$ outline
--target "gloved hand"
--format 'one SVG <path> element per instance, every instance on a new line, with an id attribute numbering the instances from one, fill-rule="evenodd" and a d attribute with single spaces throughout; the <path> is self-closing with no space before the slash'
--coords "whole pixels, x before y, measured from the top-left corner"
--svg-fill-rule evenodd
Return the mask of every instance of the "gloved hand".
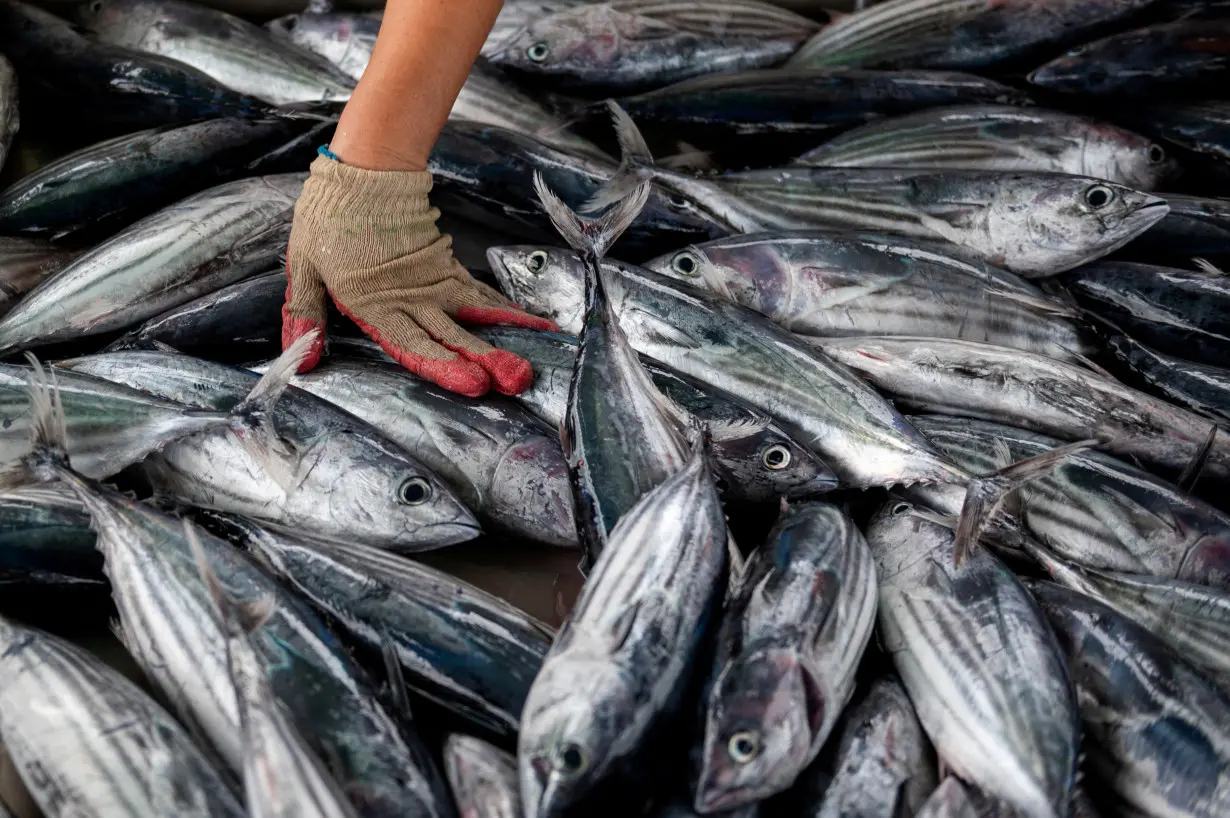
<path id="1" fill-rule="evenodd" d="M 453 319 L 479 324 L 505 324 L 536 329 L 557 329 L 551 321 L 532 316 L 491 288 L 474 280 L 453 256 L 450 237 L 440 234 L 435 223 L 440 213 L 427 202 L 432 180 L 428 172 L 368 171 L 322 156 L 317 158 L 296 207 L 287 256 L 288 285 L 283 313 L 283 348 L 315 328 L 321 336 L 299 370 L 308 371 L 319 362 L 324 341 L 327 291 L 338 308 L 405 368 L 452 391 L 475 397 L 493 389 L 505 394 L 520 394 L 532 384 L 531 364 L 511 353 L 491 347 L 460 328 Z"/>

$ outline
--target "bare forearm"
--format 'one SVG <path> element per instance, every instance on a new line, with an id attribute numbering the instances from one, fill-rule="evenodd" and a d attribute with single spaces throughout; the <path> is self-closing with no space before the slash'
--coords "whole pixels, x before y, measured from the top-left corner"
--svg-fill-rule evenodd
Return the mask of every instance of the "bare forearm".
<path id="1" fill-rule="evenodd" d="M 345 163 L 370 170 L 424 171 L 429 153 L 501 7 L 503 0 L 389 0 L 371 61 L 343 113 L 330 149 Z"/>

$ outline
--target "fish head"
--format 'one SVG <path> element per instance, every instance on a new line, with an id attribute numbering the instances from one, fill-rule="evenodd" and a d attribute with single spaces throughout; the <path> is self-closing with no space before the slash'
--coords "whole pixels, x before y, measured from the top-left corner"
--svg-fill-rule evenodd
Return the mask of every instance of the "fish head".
<path id="1" fill-rule="evenodd" d="M 782 260 L 766 246 L 750 247 L 742 241 L 690 246 L 652 260 L 643 266 L 658 273 L 693 286 L 702 287 L 734 302 L 771 315 L 771 311 L 784 294 L 764 290 L 780 289 L 780 282 L 789 281 L 791 277 L 783 274 Z"/>
<path id="2" fill-rule="evenodd" d="M 514 520 L 521 528 L 515 532 L 539 541 L 562 547 L 579 547 L 574 504 L 568 468 L 558 437 L 543 434 L 524 436 L 506 449 L 494 470 L 487 499 L 488 513 L 509 523 Z"/>
<path id="3" fill-rule="evenodd" d="M 288 14 L 265 23 L 264 27 L 272 34 L 280 39 L 291 40 L 293 35 L 300 23 L 302 16 L 301 14 Z"/>
<path id="4" fill-rule="evenodd" d="M 1015 271 L 1029 275 L 1049 275 L 1079 266 L 1116 250 L 1161 220 L 1170 211 L 1164 199 L 1124 186 L 1088 177 L 1053 174 L 1015 176 L 1005 180 L 1004 195 L 991 202 L 987 220 L 987 235 L 1016 237 L 1011 266 Z"/>
<path id="5" fill-rule="evenodd" d="M 1034 70 L 1027 79 L 1033 85 L 1064 93 L 1082 93 L 1094 95 L 1106 95 L 1129 90 L 1142 70 L 1141 59 L 1141 38 L 1128 34 L 1119 35 L 1087 44 L 1071 50 Z"/>
<path id="6" fill-rule="evenodd" d="M 1093 125 L 1082 143 L 1082 157 L 1083 173 L 1095 178 L 1114 180 L 1142 191 L 1155 190 L 1179 168 L 1161 145 L 1142 136 L 1113 126 Z"/>
<path id="7" fill-rule="evenodd" d="M 819 494 L 836 488 L 838 480 L 833 471 L 814 453 L 796 442 L 776 426 L 749 422 L 745 425 L 711 426 L 714 457 L 722 478 L 740 487 L 740 497 L 751 501 L 770 501 L 782 496 L 793 498 Z"/>
<path id="8" fill-rule="evenodd" d="M 566 9 L 540 17 L 509 36 L 502 48 L 489 56 L 490 62 L 505 69 L 546 78 L 565 84 L 601 84 L 605 76 L 625 61 L 625 40 L 627 24 L 635 20 L 635 16 L 620 13 L 605 7 L 582 7 Z"/>
<path id="9" fill-rule="evenodd" d="M 648 229 L 661 232 L 675 240 L 669 246 L 678 246 L 689 242 L 728 236 L 732 231 L 728 224 L 683 193 L 656 184 L 651 187 L 649 198 L 637 219 L 636 225 L 642 225 Z"/>
<path id="10" fill-rule="evenodd" d="M 746 653 L 722 670 L 708 699 L 702 765 L 695 792 L 695 809 L 705 813 L 734 808 L 787 790 L 811 759 L 813 738 L 825 720 L 826 698 L 794 650 L 773 648 Z"/>
<path id="11" fill-rule="evenodd" d="M 619 752 L 617 743 L 643 709 L 620 669 L 607 658 L 549 657 L 532 686 L 523 711 L 518 746 L 518 760 L 524 818 L 548 818 L 559 814 L 582 799 L 603 776 Z M 584 687 L 585 695 L 576 695 L 580 686 Z"/>
<path id="12" fill-rule="evenodd" d="M 584 320 L 584 271 L 581 261 L 575 254 L 561 248 L 525 245 L 507 245 L 488 248 L 487 254 L 488 262 L 504 293 L 531 313 L 553 320 L 563 332 L 579 334 Z"/>
<path id="13" fill-rule="evenodd" d="M 148 4 L 121 0 L 91 0 L 75 9 L 76 22 L 87 31 L 106 36 L 109 43 L 133 48 L 138 46 L 145 35 L 155 24 L 158 18 L 157 9 Z"/>

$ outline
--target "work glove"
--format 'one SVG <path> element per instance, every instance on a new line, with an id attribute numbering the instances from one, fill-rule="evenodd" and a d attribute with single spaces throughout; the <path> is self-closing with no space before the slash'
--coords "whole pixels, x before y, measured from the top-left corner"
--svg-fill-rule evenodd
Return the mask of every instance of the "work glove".
<path id="1" fill-rule="evenodd" d="M 452 253 L 450 236 L 440 234 L 435 224 L 439 214 L 427 201 L 432 184 L 429 172 L 366 171 L 322 155 L 315 160 L 296 207 L 287 256 L 288 283 L 283 313 L 283 349 L 313 329 L 320 335 L 299 369 L 302 373 L 316 366 L 323 350 L 327 292 L 340 310 L 405 368 L 449 390 L 476 398 L 492 388 L 504 394 L 518 394 L 529 388 L 534 377 L 529 363 L 510 352 L 494 348 L 460 328 L 453 319 L 476 324 L 503 324 L 545 330 L 557 329 L 551 321 L 532 316 L 488 286 L 474 280 Z"/>

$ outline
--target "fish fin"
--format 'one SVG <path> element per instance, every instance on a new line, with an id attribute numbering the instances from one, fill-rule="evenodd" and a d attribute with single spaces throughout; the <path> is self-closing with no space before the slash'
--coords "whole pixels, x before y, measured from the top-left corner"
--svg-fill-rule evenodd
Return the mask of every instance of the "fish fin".
<path id="1" fill-rule="evenodd" d="M 411 705 L 407 692 L 407 687 L 402 668 L 393 639 L 386 629 L 381 629 L 380 637 L 382 658 L 386 671 L 389 696 L 395 712 L 408 720 L 413 720 Z"/>
<path id="2" fill-rule="evenodd" d="M 613 99 L 606 103 L 611 114 L 621 152 L 620 165 L 614 176 L 582 205 L 581 210 L 586 213 L 594 213 L 629 198 L 639 186 L 646 185 L 653 177 L 655 167 L 653 157 L 641 133 L 632 119 Z"/>
<path id="3" fill-rule="evenodd" d="M 86 479 L 75 474 L 70 465 L 63 406 L 54 369 L 44 368 L 32 354 L 26 353 L 31 369 L 27 379 L 27 390 L 30 406 L 30 449 L 26 454 L 0 468 L 0 491 L 12 490 L 27 485 L 63 481 L 75 488 Z"/>
<path id="4" fill-rule="evenodd" d="M 640 611 L 641 601 L 636 601 L 624 608 L 611 626 L 608 634 L 611 644 L 610 648 L 612 653 L 621 649 L 631 633 Z"/>
<path id="5" fill-rule="evenodd" d="M 808 723 L 814 736 L 820 732 L 829 713 L 835 707 L 839 710 L 844 709 L 846 702 L 836 702 L 828 701 L 830 697 L 826 695 L 824 688 L 808 663 L 800 657 L 798 668 L 801 677 L 804 694 Z"/>
<path id="6" fill-rule="evenodd" d="M 960 566 L 976 544 L 1010 494 L 1026 483 L 1055 469 L 1069 456 L 1100 445 L 1099 440 L 1084 440 L 1057 447 L 1000 469 L 988 476 L 973 478 L 968 485 L 954 541 L 954 565 Z"/>
<path id="7" fill-rule="evenodd" d="M 1225 276 L 1225 272 L 1214 264 L 1203 258 L 1197 257 L 1192 259 L 1195 266 L 1201 271 L 1212 275 Z"/>
<path id="8" fill-rule="evenodd" d="M 265 373 L 245 398 L 231 410 L 232 430 L 248 452 L 260 466 L 284 488 L 290 483 L 291 476 L 284 473 L 286 456 L 293 454 L 292 446 L 279 435 L 273 421 L 273 410 L 317 338 L 319 331 L 314 329 L 299 338 L 269 365 Z"/>
<path id="9" fill-rule="evenodd" d="M 553 225 L 573 250 L 586 259 L 601 259 L 615 242 L 637 217 L 648 199 L 650 188 L 649 183 L 640 183 L 618 199 L 610 209 L 592 219 L 580 216 L 565 204 L 547 185 L 540 172 L 534 171 L 534 185 L 539 198 Z"/>
<path id="10" fill-rule="evenodd" d="M 1062 304 L 1049 298 L 1034 296 L 1030 294 L 995 288 L 988 290 L 988 295 L 1014 301 L 1053 316 L 1074 318 L 1079 315 L 1079 311 L 1068 305 Z"/>
<path id="11" fill-rule="evenodd" d="M 1185 492 L 1190 493 L 1194 488 L 1202 473 L 1207 461 L 1208 456 L 1215 441 L 1219 428 L 1217 424 L 1211 424 L 1210 429 L 1203 443 L 1176 481 L 1179 488 Z"/>
<path id="12" fill-rule="evenodd" d="M 710 421 L 709 426 L 711 440 L 718 442 L 741 439 L 759 433 L 770 426 L 772 422 L 768 417 L 754 417 L 734 420 L 717 423 Z M 686 414 L 685 410 L 679 409 Z"/>
<path id="13" fill-rule="evenodd" d="M 276 600 L 272 594 L 265 594 L 249 603 L 237 600 L 224 588 L 205 551 L 195 527 L 191 521 L 184 519 L 183 529 L 200 576 L 210 597 L 217 609 L 226 632 L 232 636 L 247 636 L 258 630 L 268 622 L 275 610 Z"/>
<path id="14" fill-rule="evenodd" d="M 677 171 L 708 172 L 716 170 L 716 166 L 710 152 L 702 150 L 681 140 L 677 145 L 677 153 L 659 160 L 657 164 L 663 168 Z"/>
<path id="15" fill-rule="evenodd" d="M 1104 377 L 1114 380 L 1114 375 L 1104 368 L 1086 356 L 1082 354 L 1066 348 L 1064 349 L 1075 360 L 1090 370 Z"/>
<path id="16" fill-rule="evenodd" d="M 733 596 L 746 572 L 748 560 L 744 558 L 732 534 L 728 530 L 727 535 L 727 544 L 729 564 L 729 579 L 728 586 L 730 595 Z"/>

